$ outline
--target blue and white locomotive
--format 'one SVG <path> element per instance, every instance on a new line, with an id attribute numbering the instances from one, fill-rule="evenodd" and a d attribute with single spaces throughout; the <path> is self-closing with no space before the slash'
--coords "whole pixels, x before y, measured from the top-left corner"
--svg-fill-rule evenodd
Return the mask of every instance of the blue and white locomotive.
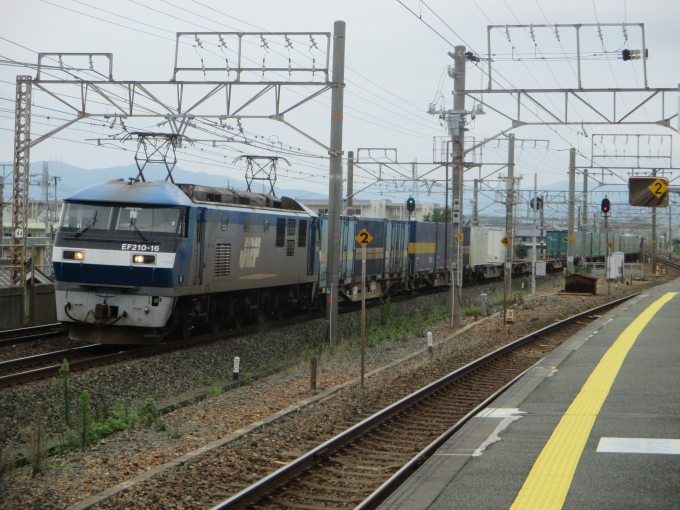
<path id="1" fill-rule="evenodd" d="M 85 188 L 66 199 L 55 241 L 53 257 L 58 320 L 68 326 L 71 338 L 98 343 L 156 343 L 173 330 L 180 330 L 186 338 L 195 327 L 210 327 L 215 331 L 228 323 L 238 328 L 247 319 L 265 320 L 270 316 L 282 317 L 288 313 L 311 308 L 317 291 L 319 256 L 319 217 L 296 200 L 223 188 L 157 181 L 147 182 L 114 180 Z"/>

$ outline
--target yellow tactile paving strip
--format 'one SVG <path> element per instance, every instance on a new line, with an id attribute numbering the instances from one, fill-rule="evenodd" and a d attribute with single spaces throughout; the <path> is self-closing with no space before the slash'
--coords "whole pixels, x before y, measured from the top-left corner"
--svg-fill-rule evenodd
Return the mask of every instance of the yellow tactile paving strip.
<path id="1" fill-rule="evenodd" d="M 657 313 L 678 292 L 669 292 L 650 305 L 628 326 L 604 355 L 560 421 L 536 461 L 510 509 L 558 509 L 562 508 L 582 452 L 599 411 L 605 400 L 625 358 L 641 332 Z"/>

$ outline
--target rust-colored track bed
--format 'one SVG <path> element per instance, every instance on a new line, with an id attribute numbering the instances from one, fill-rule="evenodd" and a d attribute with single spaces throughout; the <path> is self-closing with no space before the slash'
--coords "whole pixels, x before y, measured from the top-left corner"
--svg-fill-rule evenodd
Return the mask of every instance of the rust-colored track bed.
<path id="1" fill-rule="evenodd" d="M 442 444 L 468 420 L 504 391 L 524 372 L 583 326 L 584 322 L 604 310 L 615 306 L 638 295 L 634 294 L 579 314 L 532 333 L 501 348 L 455 371 L 356 424 L 349 424 L 346 430 L 214 507 L 221 510 L 247 508 L 375 508 L 383 501 Z"/>

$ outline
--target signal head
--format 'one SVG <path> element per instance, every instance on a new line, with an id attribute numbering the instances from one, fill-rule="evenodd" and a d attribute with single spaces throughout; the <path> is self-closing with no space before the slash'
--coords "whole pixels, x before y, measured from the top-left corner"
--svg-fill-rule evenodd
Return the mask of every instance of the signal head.
<path id="1" fill-rule="evenodd" d="M 416 205 L 415 199 L 414 199 L 411 197 L 409 197 L 406 202 L 406 207 L 408 212 L 412 212 L 415 211 Z"/>
<path id="2" fill-rule="evenodd" d="M 611 207 L 610 200 L 606 197 L 602 200 L 601 205 L 601 211 L 607 215 L 610 211 Z"/>

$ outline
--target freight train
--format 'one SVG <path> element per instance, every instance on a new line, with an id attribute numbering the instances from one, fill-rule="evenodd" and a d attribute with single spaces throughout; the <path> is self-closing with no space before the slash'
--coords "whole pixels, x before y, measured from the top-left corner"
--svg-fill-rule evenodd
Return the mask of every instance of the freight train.
<path id="1" fill-rule="evenodd" d="M 54 245 L 53 259 L 58 320 L 69 330 L 70 338 L 96 343 L 123 344 L 157 343 L 174 330 L 188 338 L 196 328 L 217 331 L 223 327 L 239 327 L 246 321 L 261 321 L 322 308 L 327 300 L 327 218 L 316 214 L 296 200 L 224 188 L 184 184 L 115 180 L 88 187 L 66 198 Z M 361 300 L 361 274 L 360 247 L 354 237 L 365 227 L 374 238 L 367 250 L 367 299 L 448 284 L 448 227 L 444 223 L 341 217 L 341 239 L 339 291 L 343 301 Z M 465 281 L 499 277 L 504 256 L 501 229 L 481 227 L 463 227 L 463 259 Z M 528 261 L 516 261 L 515 272 L 530 270 Z"/>

